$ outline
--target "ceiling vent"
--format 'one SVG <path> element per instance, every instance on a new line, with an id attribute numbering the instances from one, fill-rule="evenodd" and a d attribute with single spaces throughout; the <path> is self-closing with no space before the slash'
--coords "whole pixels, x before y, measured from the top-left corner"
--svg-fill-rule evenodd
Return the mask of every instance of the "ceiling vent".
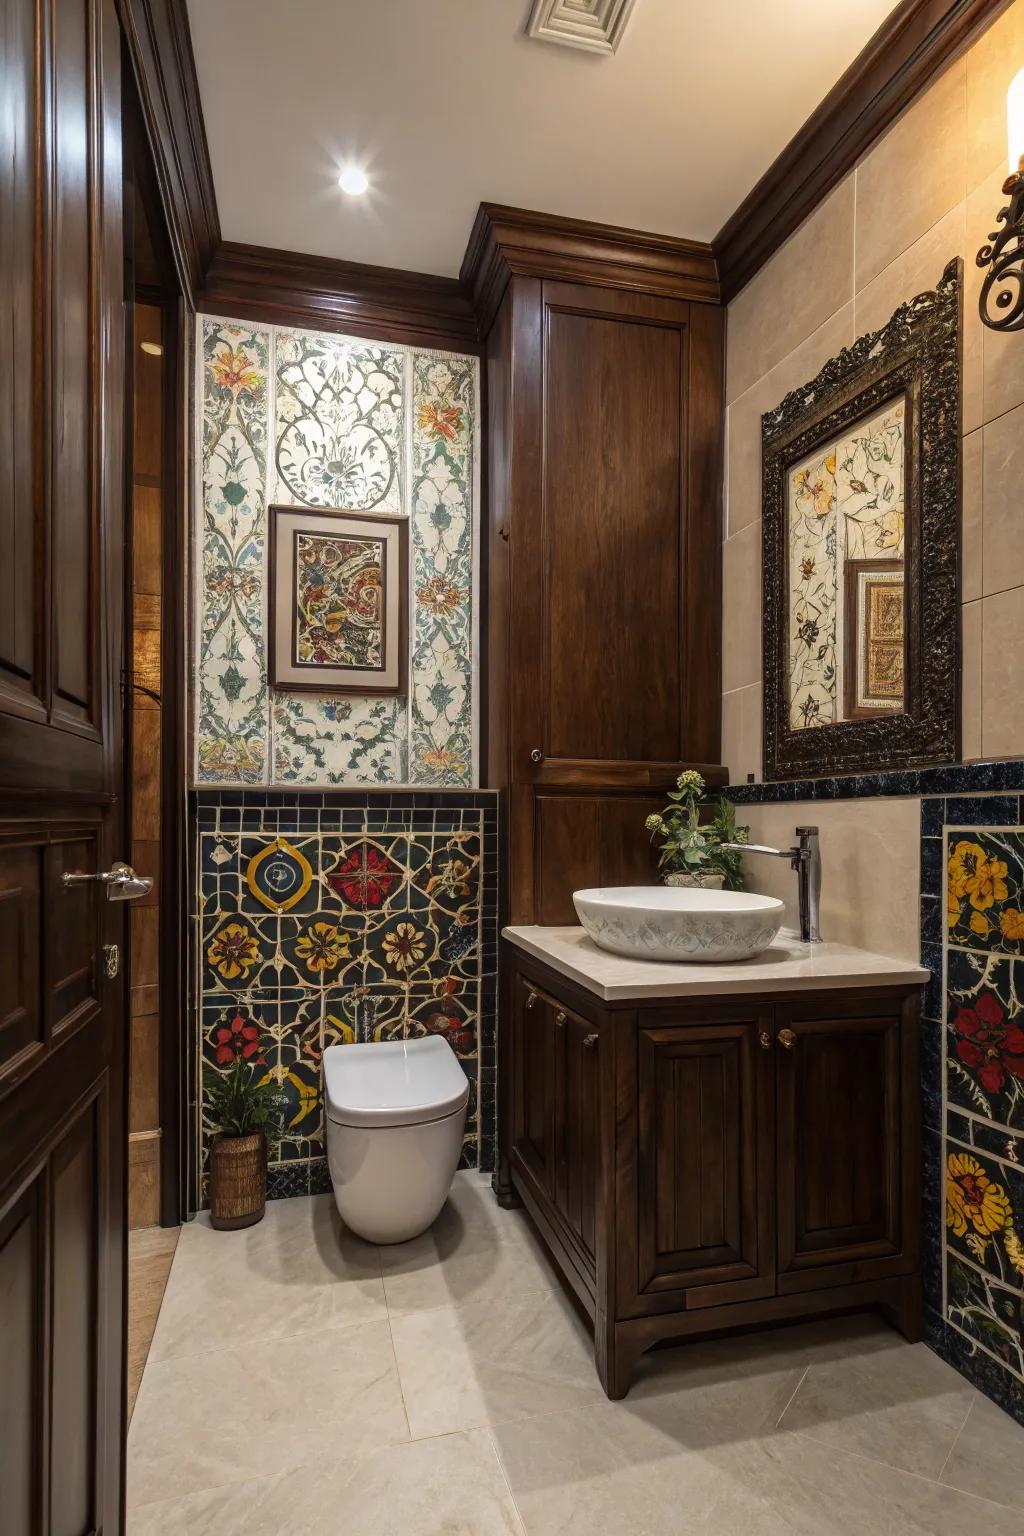
<path id="1" fill-rule="evenodd" d="M 532 38 L 604 54 L 612 54 L 617 50 L 636 0 L 535 0 L 526 30 Z"/>

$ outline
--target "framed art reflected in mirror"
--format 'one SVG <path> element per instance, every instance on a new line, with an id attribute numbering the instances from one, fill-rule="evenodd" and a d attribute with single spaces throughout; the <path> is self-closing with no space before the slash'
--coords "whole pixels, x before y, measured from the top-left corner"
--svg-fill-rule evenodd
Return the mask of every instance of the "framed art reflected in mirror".
<path id="1" fill-rule="evenodd" d="M 950 262 L 937 288 L 900 307 L 881 330 L 861 337 L 762 419 L 764 719 L 765 779 L 803 778 L 950 762 L 959 758 L 960 674 L 959 560 L 961 485 L 961 397 L 960 370 L 961 263 Z"/>

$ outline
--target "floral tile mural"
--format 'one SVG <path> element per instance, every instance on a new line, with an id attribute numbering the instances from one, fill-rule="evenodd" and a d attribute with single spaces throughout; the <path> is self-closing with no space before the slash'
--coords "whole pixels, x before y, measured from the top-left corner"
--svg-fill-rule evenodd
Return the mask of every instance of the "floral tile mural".
<path id="1" fill-rule="evenodd" d="M 945 1054 L 942 1119 L 942 1173 L 945 1199 L 941 1313 L 962 1369 L 983 1356 L 984 1370 L 967 1370 L 1010 1411 L 1024 1418 L 1024 954 L 1021 904 L 1024 869 L 1024 827 L 945 827 L 943 832 L 946 929 L 944 956 L 944 1012 Z M 980 799 L 977 812 L 983 817 L 987 801 Z"/>
<path id="2" fill-rule="evenodd" d="M 198 365 L 202 473 L 197 559 L 203 574 L 197 586 L 197 697 L 195 731 L 195 778 L 201 784 L 472 786 L 476 779 L 477 557 L 479 534 L 479 362 L 473 357 L 368 343 L 350 337 L 271 327 L 259 330 L 207 317 L 201 324 Z M 410 684 L 408 698 L 380 698 L 270 690 L 266 670 L 266 508 L 271 504 L 381 511 L 410 519 Z"/>
<path id="3" fill-rule="evenodd" d="M 322 1051 L 328 1046 L 439 1034 L 449 1042 L 471 1082 L 471 1110 L 465 1133 L 464 1162 L 471 1166 L 493 1143 L 494 993 L 497 963 L 496 812 L 493 797 L 479 796 L 480 804 L 392 807 L 309 805 L 300 793 L 287 808 L 230 804 L 230 795 L 201 805 L 197 815 L 196 972 L 199 990 L 196 1101 L 196 1186 L 201 1202 L 212 1127 L 207 1096 L 210 1078 L 230 1065 L 236 1048 L 279 1087 L 286 1100 L 285 1132 L 274 1154 L 269 1188 L 276 1194 L 323 1187 L 325 1150 L 322 1093 Z M 285 1164 L 304 1167 L 304 1174 L 280 1172 Z"/>

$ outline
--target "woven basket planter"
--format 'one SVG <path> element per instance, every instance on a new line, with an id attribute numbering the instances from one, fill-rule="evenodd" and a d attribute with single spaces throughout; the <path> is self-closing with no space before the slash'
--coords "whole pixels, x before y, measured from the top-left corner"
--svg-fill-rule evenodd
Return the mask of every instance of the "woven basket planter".
<path id="1" fill-rule="evenodd" d="M 211 1226 L 221 1230 L 243 1228 L 259 1222 L 265 1215 L 267 1175 L 267 1147 L 265 1133 L 259 1132 L 245 1136 L 216 1135 L 213 1140 L 211 1150 L 210 1209 Z"/>

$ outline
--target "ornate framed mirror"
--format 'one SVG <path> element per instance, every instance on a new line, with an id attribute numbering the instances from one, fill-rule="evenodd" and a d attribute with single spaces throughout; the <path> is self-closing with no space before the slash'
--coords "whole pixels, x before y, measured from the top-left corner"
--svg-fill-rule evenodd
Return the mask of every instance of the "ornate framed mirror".
<path id="1" fill-rule="evenodd" d="M 863 336 L 762 418 L 764 722 L 764 775 L 770 780 L 896 769 L 958 760 L 960 740 L 960 620 L 961 394 L 960 361 L 962 263 L 949 263 L 937 288 L 900 307 L 881 330 Z"/>

